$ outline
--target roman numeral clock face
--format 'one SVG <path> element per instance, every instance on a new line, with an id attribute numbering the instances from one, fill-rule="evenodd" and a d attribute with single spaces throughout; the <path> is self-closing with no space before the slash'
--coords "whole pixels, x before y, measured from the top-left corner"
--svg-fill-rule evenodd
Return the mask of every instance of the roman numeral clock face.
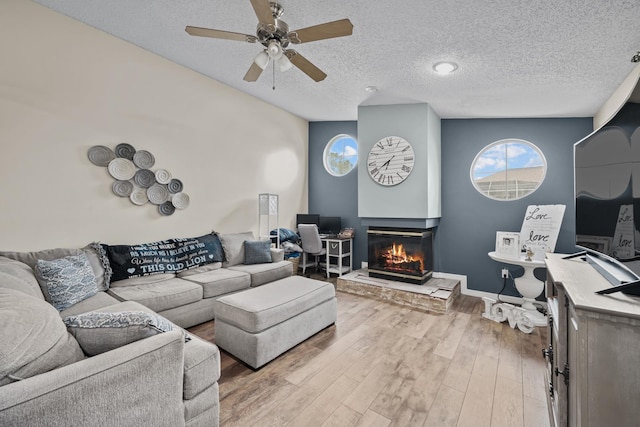
<path id="1" fill-rule="evenodd" d="M 370 177 L 379 184 L 385 186 L 391 186 L 399 184 L 406 180 L 413 169 L 415 160 L 413 148 L 410 143 L 401 137 L 394 136 L 390 136 L 381 139 L 372 147 L 368 155 L 367 162 L 367 167 Z"/>

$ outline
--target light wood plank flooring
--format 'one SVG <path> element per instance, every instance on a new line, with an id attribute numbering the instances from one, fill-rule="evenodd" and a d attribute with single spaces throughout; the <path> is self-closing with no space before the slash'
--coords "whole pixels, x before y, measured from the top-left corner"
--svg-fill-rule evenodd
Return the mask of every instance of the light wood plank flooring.
<path id="1" fill-rule="evenodd" d="M 545 394 L 544 373 L 545 365 L 540 353 L 547 339 L 544 327 L 529 335 L 481 317 L 484 306 L 480 299 L 461 295 L 450 315 L 435 315 L 376 300 L 338 292 L 338 320 L 336 324 L 320 332 L 257 371 L 252 370 L 225 352 L 221 352 L 222 376 L 220 382 L 221 426 L 461 426 L 528 427 L 549 425 Z M 189 329 L 193 333 L 214 343 L 214 321 Z"/>

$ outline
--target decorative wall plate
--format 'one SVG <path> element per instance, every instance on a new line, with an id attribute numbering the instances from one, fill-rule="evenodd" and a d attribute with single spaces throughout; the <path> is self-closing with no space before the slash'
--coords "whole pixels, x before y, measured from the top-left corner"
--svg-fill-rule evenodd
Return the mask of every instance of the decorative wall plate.
<path id="1" fill-rule="evenodd" d="M 155 173 L 155 177 L 157 182 L 161 184 L 168 184 L 171 180 L 171 173 L 165 169 L 158 169 Z"/>
<path id="2" fill-rule="evenodd" d="M 115 158 L 109 162 L 108 170 L 112 177 L 118 180 L 128 180 L 134 177 L 136 170 L 136 168 L 132 161 L 124 158 Z"/>
<path id="3" fill-rule="evenodd" d="M 116 146 L 115 153 L 117 157 L 121 158 L 125 158 L 129 160 L 133 160 L 134 155 L 136 151 L 134 147 L 132 145 L 125 143 L 121 143 Z"/>
<path id="4" fill-rule="evenodd" d="M 175 208 L 176 209 L 172 203 L 168 201 L 158 206 L 159 211 L 161 215 L 167 216 L 171 215 L 175 212 Z"/>
<path id="5" fill-rule="evenodd" d="M 130 196 L 130 199 L 133 204 L 138 205 L 143 205 L 147 203 L 148 201 L 147 193 L 145 189 L 137 188 L 135 188 L 132 192 Z"/>
<path id="6" fill-rule="evenodd" d="M 188 194 L 182 192 L 174 195 L 172 199 L 172 202 L 176 209 L 181 209 L 179 210 L 185 209 L 187 208 L 190 202 L 190 198 L 189 198 Z"/>
<path id="7" fill-rule="evenodd" d="M 134 153 L 133 160 L 134 164 L 138 167 L 142 169 L 150 169 L 155 163 L 155 159 L 153 155 L 148 151 L 144 150 L 140 150 Z"/>
<path id="8" fill-rule="evenodd" d="M 139 186 L 143 188 L 148 188 L 152 186 L 156 182 L 155 178 L 155 174 L 151 171 L 147 169 L 139 169 L 135 174 L 134 178 L 134 182 Z"/>
<path id="9" fill-rule="evenodd" d="M 96 145 L 89 148 L 88 153 L 88 157 L 91 163 L 95 165 L 104 167 L 108 166 L 109 162 L 116 157 L 114 152 L 108 147 L 101 145 Z"/>
<path id="10" fill-rule="evenodd" d="M 147 196 L 150 202 L 154 204 L 159 205 L 169 200 L 170 194 L 168 190 L 165 185 L 155 184 L 147 189 Z"/>
<path id="11" fill-rule="evenodd" d="M 182 191 L 183 187 L 183 183 L 178 179 L 173 178 L 168 184 L 168 190 L 172 193 L 178 193 Z"/>
<path id="12" fill-rule="evenodd" d="M 116 180 L 112 185 L 112 191 L 117 195 L 121 197 L 129 197 L 132 192 L 134 187 L 132 183 L 129 181 Z"/>

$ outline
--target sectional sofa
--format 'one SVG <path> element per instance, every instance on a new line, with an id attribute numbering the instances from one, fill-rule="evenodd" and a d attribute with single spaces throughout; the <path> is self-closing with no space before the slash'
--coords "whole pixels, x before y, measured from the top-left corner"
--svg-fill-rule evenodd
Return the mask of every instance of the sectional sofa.
<path id="1" fill-rule="evenodd" d="M 215 318 L 214 303 L 219 297 L 284 278 L 292 275 L 292 264 L 266 242 L 259 242 L 249 233 L 212 234 L 193 239 L 178 239 L 128 247 L 93 243 L 80 249 L 54 249 L 35 252 L 0 252 L 0 425 L 24 426 L 83 426 L 97 423 L 103 426 L 217 426 L 219 417 L 218 381 L 220 374 L 220 356 L 217 346 L 187 333 L 184 329 Z"/>

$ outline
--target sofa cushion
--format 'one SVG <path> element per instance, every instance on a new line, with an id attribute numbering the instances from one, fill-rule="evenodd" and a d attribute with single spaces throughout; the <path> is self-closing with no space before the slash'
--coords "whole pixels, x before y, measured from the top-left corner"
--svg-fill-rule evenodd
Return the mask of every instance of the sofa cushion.
<path id="1" fill-rule="evenodd" d="M 67 256 L 63 258 L 49 261 L 45 260 L 38 260 L 35 269 L 36 275 L 41 285 L 45 297 L 57 310 L 61 311 L 70 307 L 76 303 L 96 294 L 97 290 L 96 283 L 96 279 L 93 270 L 87 257 L 83 252 L 79 254 Z"/>
<path id="2" fill-rule="evenodd" d="M 293 276 L 258 287 L 219 298 L 214 304 L 216 319 L 235 326 L 249 333 L 257 333 L 293 317 L 335 297 L 335 290 L 332 284 L 299 276 Z"/>
<path id="3" fill-rule="evenodd" d="M 248 240 L 244 242 L 244 251 L 245 255 L 244 260 L 244 264 L 249 265 L 255 264 L 268 263 L 272 262 L 271 255 L 271 240 L 260 240 L 254 241 Z"/>
<path id="4" fill-rule="evenodd" d="M 144 276 L 124 279 L 112 282 L 110 287 L 117 287 L 132 286 L 143 285 L 152 283 L 156 283 L 172 279 L 176 277 L 176 273 L 165 273 L 163 274 L 159 274 L 148 276 Z"/>
<path id="5" fill-rule="evenodd" d="M 185 343 L 184 376 L 184 399 L 188 400 L 193 398 L 212 385 L 220 378 L 220 353 L 216 346 L 197 337 L 193 336 L 189 342 Z"/>
<path id="6" fill-rule="evenodd" d="M 0 289 L 0 357 L 0 386 L 45 372 L 82 360 L 84 356 L 77 342 L 67 331 L 56 309 L 43 300 L 12 289 Z"/>
<path id="7" fill-rule="evenodd" d="M 92 356 L 109 351 L 148 337 L 173 330 L 180 330 L 184 333 L 185 339 L 189 339 L 184 331 L 160 315 L 143 311 L 102 312 L 95 311 L 64 318 L 63 321 L 71 334 L 75 337 L 85 354 Z"/>
<path id="8" fill-rule="evenodd" d="M 60 317 L 62 318 L 92 311 L 94 311 L 120 303 L 120 301 L 106 292 L 101 291 L 92 296 L 77 303 L 67 309 L 60 312 Z"/>
<path id="9" fill-rule="evenodd" d="M 123 300 L 132 301 L 136 301 L 144 305 L 157 312 L 198 301 L 203 298 L 203 290 L 201 286 L 189 281 L 177 278 L 160 282 L 147 284 L 121 287 L 114 287 L 109 290 L 110 293 Z"/>
<path id="10" fill-rule="evenodd" d="M 280 261 L 271 263 L 247 265 L 236 265 L 228 268 L 229 270 L 247 273 L 251 276 L 251 287 L 255 287 L 280 279 L 291 276 L 293 272 L 292 262 L 286 261 Z"/>
<path id="11" fill-rule="evenodd" d="M 251 284 L 251 277 L 248 273 L 240 271 L 236 271 L 229 269 L 218 269 L 198 274 L 185 277 L 182 279 L 201 285 L 203 289 L 203 294 L 204 298 L 209 298 L 249 288 Z"/>
<path id="12" fill-rule="evenodd" d="M 8 258 L 0 256 L 0 287 L 14 289 L 38 298 L 44 300 L 44 296 L 36 279 L 33 270 L 27 265 L 21 262 Z"/>
<path id="13" fill-rule="evenodd" d="M 82 248 L 60 248 L 50 249 L 34 252 L 20 252 L 0 251 L 0 255 L 26 264 L 33 270 L 35 270 L 37 261 L 41 259 L 44 260 L 53 260 L 72 255 L 77 255 L 83 252 L 88 258 L 95 275 L 98 290 L 104 290 L 108 289 L 111 276 L 111 270 L 106 258 L 95 249 L 101 245 L 96 243 L 92 243 Z"/>
<path id="14" fill-rule="evenodd" d="M 208 264 L 204 266 L 199 267 L 184 271 L 178 273 L 176 277 L 183 278 L 188 276 L 195 275 L 215 270 L 222 268 L 222 262 L 216 262 L 214 263 Z"/>
<path id="15" fill-rule="evenodd" d="M 224 250 L 225 260 L 222 267 L 226 267 L 241 264 L 243 263 L 245 258 L 244 249 L 244 242 L 248 240 L 255 240 L 252 232 L 246 232 L 242 233 L 237 233 L 217 234 Z"/>

